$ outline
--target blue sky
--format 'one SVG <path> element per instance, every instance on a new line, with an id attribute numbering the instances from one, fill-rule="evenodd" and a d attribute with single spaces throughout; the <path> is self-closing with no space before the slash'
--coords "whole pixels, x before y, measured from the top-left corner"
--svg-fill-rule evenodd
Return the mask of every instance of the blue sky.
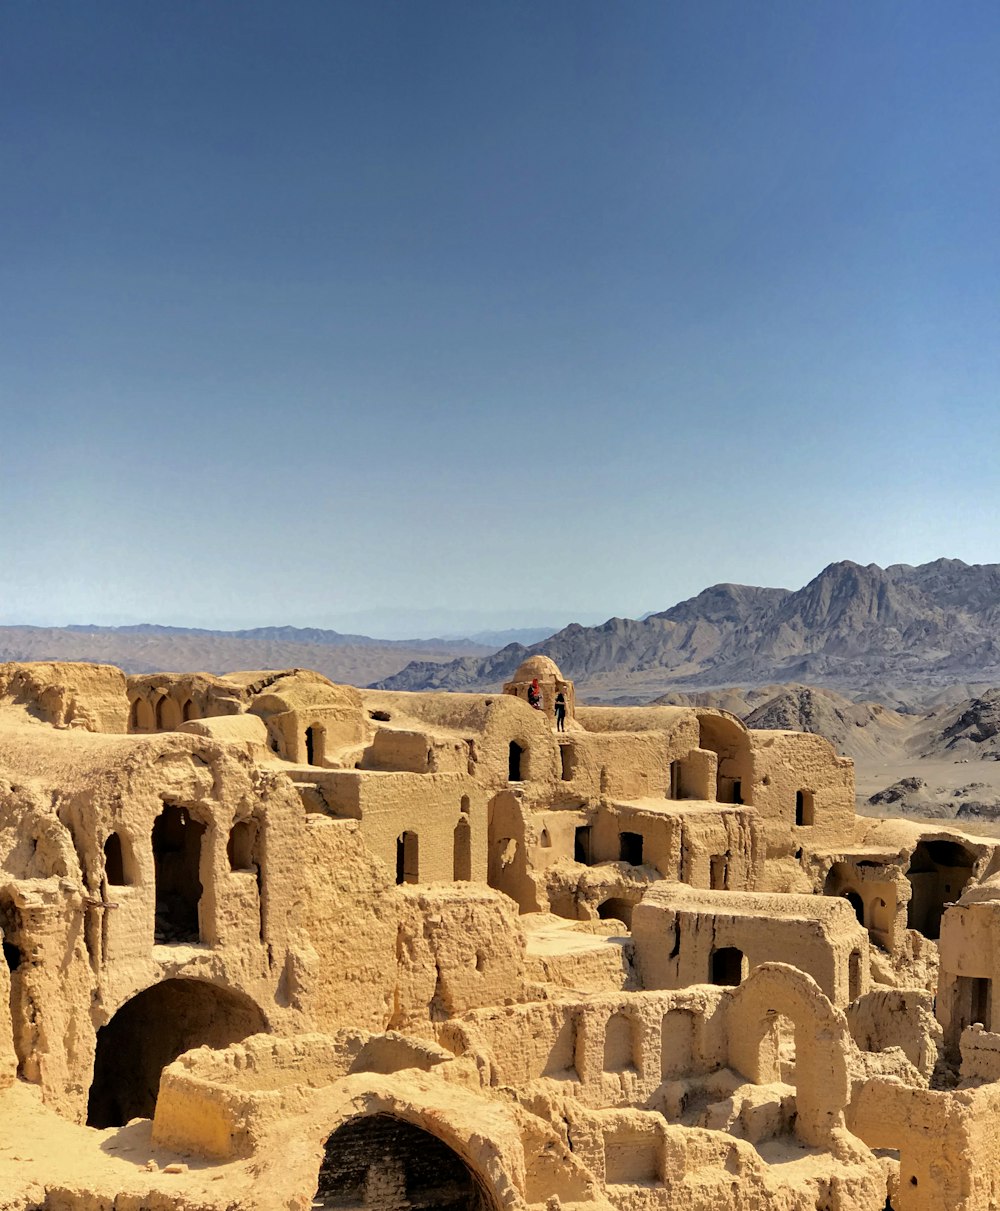
<path id="1" fill-rule="evenodd" d="M 444 629 L 445 610 L 495 626 L 597 619 L 661 609 L 719 580 L 798 587 L 833 559 L 918 563 L 941 556 L 1000 562 L 1000 6 L 993 3 L 784 2 L 279 2 L 11 1 L 0 7 L 0 621 L 335 625 L 377 611 L 380 630 Z"/>

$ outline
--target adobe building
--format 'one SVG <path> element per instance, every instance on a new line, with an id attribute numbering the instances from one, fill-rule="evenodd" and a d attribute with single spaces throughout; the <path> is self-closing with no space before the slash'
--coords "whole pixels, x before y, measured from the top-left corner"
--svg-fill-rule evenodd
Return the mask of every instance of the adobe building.
<path id="1" fill-rule="evenodd" d="M 1000 1144 L 991 1125 L 1000 1107 L 1000 1023 L 992 997 L 1000 919 L 997 843 L 950 829 L 855 817 L 853 766 L 816 735 L 750 730 L 726 711 L 673 707 L 584 707 L 552 661 L 532 657 L 497 694 L 394 693 L 337 686 L 309 670 L 126 677 L 109 665 L 0 665 L 0 1211 L 306 1211 L 311 1208 L 594 1209 L 716 1211 L 985 1211 L 1000 1204 Z M 567 702 L 565 732 L 555 729 L 555 695 Z"/>

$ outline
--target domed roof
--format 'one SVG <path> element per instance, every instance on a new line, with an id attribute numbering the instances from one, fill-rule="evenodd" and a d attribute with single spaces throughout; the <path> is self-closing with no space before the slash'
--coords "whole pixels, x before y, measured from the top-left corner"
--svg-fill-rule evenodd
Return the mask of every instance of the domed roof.
<path id="1" fill-rule="evenodd" d="M 549 679 L 564 680 L 561 671 L 552 659 L 543 655 L 534 655 L 524 660 L 513 676 L 512 681 L 517 682 L 530 681 L 536 678 L 541 679 Z"/>

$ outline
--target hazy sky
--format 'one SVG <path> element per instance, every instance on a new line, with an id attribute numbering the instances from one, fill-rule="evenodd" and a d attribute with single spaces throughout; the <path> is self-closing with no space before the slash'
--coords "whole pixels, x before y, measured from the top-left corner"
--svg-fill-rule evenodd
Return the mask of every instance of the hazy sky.
<path id="1" fill-rule="evenodd" d="M 591 620 L 664 608 L 719 580 L 798 587 L 833 559 L 917 563 L 945 555 L 983 563 L 1000 559 L 1000 4 L 871 0 L 438 2 L 186 0 L 4 0 L 0 23 L 0 621 L 330 625 L 374 611 L 461 611 L 499 622 Z"/>

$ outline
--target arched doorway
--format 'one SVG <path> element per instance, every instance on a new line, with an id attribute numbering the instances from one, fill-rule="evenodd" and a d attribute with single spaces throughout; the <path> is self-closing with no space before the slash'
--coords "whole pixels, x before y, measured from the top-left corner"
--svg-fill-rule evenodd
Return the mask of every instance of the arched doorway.
<path id="1" fill-rule="evenodd" d="M 716 800 L 721 803 L 740 804 L 751 801 L 750 791 L 753 785 L 753 761 L 748 730 L 737 718 L 726 713 L 711 713 L 699 714 L 699 748 L 717 753 Z"/>
<path id="2" fill-rule="evenodd" d="M 495 1205 L 480 1179 L 457 1153 L 435 1135 L 392 1115 L 382 1113 L 348 1120 L 327 1139 L 312 1207 L 317 1208 L 369 1207 L 384 1211 L 406 1208 L 445 1211 L 495 1211 Z"/>
<path id="3" fill-rule="evenodd" d="M 162 1069 L 185 1051 L 204 1044 L 218 1049 L 268 1029 L 262 1010 L 246 995 L 196 979 L 170 979 L 149 987 L 126 1002 L 98 1032 L 93 1079 L 89 1095 L 87 1124 L 96 1128 L 118 1127 L 137 1117 L 153 1117 Z"/>

